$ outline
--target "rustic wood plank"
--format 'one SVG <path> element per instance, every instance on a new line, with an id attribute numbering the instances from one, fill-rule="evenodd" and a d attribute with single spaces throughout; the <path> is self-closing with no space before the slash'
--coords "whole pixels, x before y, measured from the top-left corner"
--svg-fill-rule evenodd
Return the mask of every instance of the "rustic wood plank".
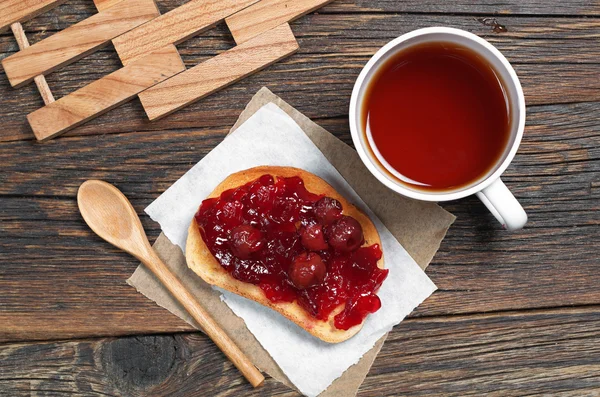
<path id="1" fill-rule="evenodd" d="M 237 44 L 241 44 L 255 37 L 284 23 L 288 23 L 292 21 L 316 10 L 329 3 L 334 0 L 262 0 L 237 13 L 226 18 L 226 23 Z"/>
<path id="2" fill-rule="evenodd" d="M 355 18 L 359 18 L 366 14 L 411 14 L 415 20 L 430 15 L 462 15 L 472 17 L 495 17 L 504 18 L 512 15 L 526 17 L 575 17 L 579 16 L 588 17 L 596 17 L 600 15 L 597 3 L 587 0 L 573 0 L 562 2 L 538 0 L 529 0 L 525 1 L 517 0 L 486 0 L 475 2 L 468 0 L 463 0 L 451 2 L 440 2 L 436 0 L 407 0 L 403 1 L 391 0 L 336 0 L 319 10 L 319 14 L 337 15 L 342 14 L 352 14 Z M 70 0 L 67 4 L 40 15 L 28 22 L 27 33 L 32 33 L 43 29 L 58 30 L 68 26 L 68 22 L 82 17 L 77 15 L 85 14 L 85 18 L 93 12 L 95 6 L 88 0 Z M 184 0 L 160 0 L 159 5 L 162 10 L 171 10 L 187 2 Z M 60 18 L 55 17 L 60 14 Z M 59 14 L 54 13 L 58 10 Z"/>
<path id="3" fill-rule="evenodd" d="M 143 109 L 138 102 L 129 103 L 68 133 L 64 136 L 76 136 L 137 131 L 157 131 L 178 128 L 199 128 L 232 125 L 254 93 L 263 86 L 267 86 L 293 104 L 310 117 L 316 119 L 332 117 L 347 117 L 348 102 L 354 81 L 366 59 L 330 56 L 302 56 L 302 46 L 300 52 L 288 60 L 283 60 L 257 75 L 249 77 L 226 89 L 213 95 L 210 100 L 191 105 L 161 120 L 149 123 Z M 527 104 L 538 106 L 547 104 L 597 101 L 600 97 L 600 82 L 595 78 L 600 72 L 600 65 L 568 65 L 535 64 L 516 66 L 526 93 Z M 34 110 L 41 105 L 35 102 L 37 95 L 34 91 L 15 92 L 7 91 L 9 107 L 0 107 L 0 115 L 5 121 L 5 128 L 0 131 L 0 141 L 11 141 L 31 138 L 31 130 L 26 121 L 25 114 Z M 75 80 L 60 91 L 72 91 L 71 85 L 82 82 Z M 54 83 L 59 80 L 49 79 L 55 93 L 59 92 Z M 290 74 L 295 77 L 292 83 L 289 79 Z M 98 64 L 94 59 L 89 66 Z M 103 75 L 93 75 L 99 79 Z"/>
<path id="4" fill-rule="evenodd" d="M 588 103 L 530 107 L 525 134 L 519 153 L 515 161 L 514 174 L 509 173 L 506 177 L 529 181 L 538 177 L 538 183 L 567 183 L 572 175 L 580 171 L 582 180 L 570 180 L 574 182 L 591 182 L 598 166 L 600 126 L 596 115 L 600 110 L 600 103 Z M 77 169 L 78 165 L 66 158 L 80 159 L 88 153 L 79 154 L 75 151 L 67 156 L 62 155 L 71 148 L 90 147 L 87 137 L 77 137 L 42 149 L 27 142 L 13 142 L 0 145 L 0 156 L 3 160 L 3 177 L 0 186 L 0 195 L 74 195 L 76 185 L 50 185 L 45 183 L 44 178 L 38 178 L 33 171 L 42 169 L 47 177 L 61 179 L 65 176 L 58 171 L 52 171 L 53 167 L 45 167 L 58 160 L 71 169 Z M 144 138 L 145 142 L 136 143 L 136 139 L 144 133 L 131 133 L 135 137 L 117 136 L 111 138 L 104 136 L 91 142 L 98 145 L 98 152 L 103 154 L 99 157 L 91 157 L 107 171 L 112 161 L 118 161 L 120 153 L 111 154 L 120 141 L 127 146 L 130 153 L 137 155 L 137 150 L 144 144 L 151 146 L 163 139 L 168 150 L 162 152 L 160 148 L 152 148 L 151 154 L 159 157 L 160 162 L 156 165 L 158 174 L 170 170 L 173 165 L 179 166 L 182 173 L 186 166 L 196 162 L 220 141 L 229 127 L 224 126 L 216 129 L 185 129 L 151 133 Z M 342 115 L 340 119 L 318 120 L 335 134 L 350 142 L 347 122 Z M 153 186 L 140 186 L 139 193 L 146 192 L 145 197 L 154 196 L 169 185 Z M 186 149 L 184 137 L 188 134 L 199 140 L 196 150 Z M 248 101 L 243 96 L 252 94 L 239 90 L 231 93 L 218 101 L 218 105 L 231 96 L 241 96 L 240 101 Z M 300 92 L 288 101 L 292 104 L 302 104 L 301 97 L 304 93 Z M 10 173 L 27 173 L 27 178 L 7 178 Z M 19 154 L 23 152 L 30 161 L 24 164 L 18 161 Z M 180 153 L 175 160 L 168 161 L 171 149 Z M 206 114 L 216 110 L 214 106 L 206 106 Z M 548 187 L 550 193 L 558 191 L 557 185 Z M 130 166 L 129 172 L 137 172 L 136 163 Z M 151 180 L 152 173 L 147 169 L 146 180 Z M 152 164 L 151 159 L 145 159 L 144 167 Z M 563 200 L 560 194 L 552 200 Z M 170 174 L 173 179 L 180 174 Z M 581 172 L 587 170 L 588 174 Z"/>
<path id="5" fill-rule="evenodd" d="M 67 0 L 3 0 L 0 4 L 0 34 L 11 25 L 18 22 L 24 22 L 46 11 L 58 6 Z"/>
<path id="6" fill-rule="evenodd" d="M 258 0 L 192 0 L 179 7 L 130 32 L 119 37 L 114 40 L 115 47 L 123 64 L 126 65 L 142 55 L 169 44 L 178 44 L 201 32 L 214 26 L 228 16 L 240 10 L 257 1 Z"/>
<path id="7" fill-rule="evenodd" d="M 37 139 L 41 141 L 50 139 L 110 110 L 131 99 L 141 92 L 167 79 L 171 76 L 186 69 L 179 56 L 173 58 L 171 47 L 166 47 L 162 50 L 158 50 L 131 63 L 118 70 L 46 106 L 35 111 L 27 116 L 30 125 Z"/>
<path id="8" fill-rule="evenodd" d="M 269 66 L 278 61 L 290 55 L 298 50 L 298 44 L 289 25 L 285 23 L 214 57 L 139 94 L 143 106 L 150 120 L 158 119 L 174 112 L 213 93 Z"/>
<path id="9" fill-rule="evenodd" d="M 600 35 L 600 20 L 596 18 L 564 18 L 495 16 L 497 22 L 505 26 L 507 32 L 496 32 L 479 18 L 471 16 L 451 15 L 359 14 L 328 14 L 316 13 L 301 18 L 292 24 L 297 38 L 302 41 L 303 48 L 307 44 L 311 49 L 311 53 L 338 53 L 352 55 L 371 55 L 382 46 L 393 39 L 413 30 L 429 26 L 449 26 L 469 31 L 482 37 L 494 44 L 509 57 L 511 62 L 532 63 L 569 62 L 574 63 L 597 63 L 599 47 L 589 42 Z M 551 46 L 559 46 L 567 40 L 576 47 L 582 46 L 577 50 L 566 47 L 560 51 L 552 51 Z M 317 41 L 322 45 L 317 48 L 313 43 Z M 579 58 L 575 56 L 575 51 L 580 54 Z"/>
<path id="10" fill-rule="evenodd" d="M 1 171 L 0 176 L 0 260 L 2 264 L 0 322 L 12 330 L 3 339 L 37 339 L 78 337 L 145 332 L 172 332 L 189 328 L 138 294 L 123 282 L 137 266 L 137 261 L 113 249 L 92 234 L 79 217 L 74 199 L 78 186 L 86 179 L 103 179 L 116 184 L 133 202 L 151 239 L 159 235 L 159 227 L 141 212 L 145 207 L 223 139 L 229 126 L 215 128 L 177 129 L 164 132 L 137 132 L 90 137 L 73 137 L 56 140 L 43 148 L 25 141 L 0 144 Z M 600 305 L 597 245 L 600 216 L 598 178 L 600 174 L 600 124 L 596 115 L 600 110 L 600 102 L 531 107 L 522 147 L 504 179 L 530 215 L 528 227 L 517 233 L 503 233 L 482 204 L 474 198 L 443 205 L 458 217 L 427 272 L 440 289 L 415 312 L 414 317 L 578 305 Z M 346 117 L 317 120 L 321 124 L 346 141 L 350 141 Z M 239 96 L 251 95 L 240 90 L 222 98 L 217 105 Z M 290 103 L 304 104 L 302 91 Z M 206 114 L 220 110 L 208 106 Z"/>
<path id="11" fill-rule="evenodd" d="M 171 332 L 188 328 L 127 286 L 124 281 L 138 264 L 97 239 L 69 213 L 69 208 L 57 199 L 12 199 L 13 203 L 3 199 L 4 217 L 2 230 L 1 257 L 5 266 L 2 287 L 3 310 L 0 314 L 3 326 L 1 340 L 23 340 L 129 334 L 137 332 Z M 518 236 L 491 236 L 482 227 L 491 228 L 494 222 L 473 202 L 466 202 L 475 209 L 466 214 L 458 212 L 458 227 L 453 229 L 428 272 L 440 289 L 413 314 L 418 316 L 578 305 L 599 304 L 596 286 L 599 281 L 592 239 L 600 221 L 587 227 L 581 226 L 566 231 L 558 226 L 545 226 L 543 221 L 534 222 L 529 231 Z M 586 209 L 574 214 L 567 210 L 557 214 L 558 222 L 576 224 L 577 220 L 586 219 Z M 49 220 L 13 219 L 17 212 L 53 212 Z M 519 250 L 516 243 L 509 242 L 516 239 L 527 242 L 527 250 Z M 535 220 L 548 214 L 532 210 L 525 206 Z M 159 230 L 146 219 L 147 228 L 154 236 Z M 569 253 L 560 242 L 571 241 Z M 125 188 L 132 190 L 131 184 L 119 183 Z M 141 210 L 140 200 L 135 200 L 134 205 Z M 495 247 L 486 252 L 485 246 Z"/>
<path id="12" fill-rule="evenodd" d="M 291 24 L 295 34 L 299 38 L 312 41 L 319 40 L 322 46 L 321 52 L 352 53 L 368 51 L 372 53 L 383 44 L 400 35 L 415 29 L 430 26 L 447 26 L 465 29 L 481 36 L 495 43 L 509 43 L 522 49 L 535 50 L 542 42 L 551 43 L 574 39 L 586 39 L 577 52 L 589 62 L 595 59 L 588 56 L 584 48 L 595 55 L 599 49 L 589 41 L 598 37 L 600 22 L 599 18 L 553 17 L 517 17 L 505 15 L 495 17 L 498 23 L 506 27 L 507 31 L 498 33 L 475 17 L 468 15 L 425 14 L 421 15 L 405 14 L 365 14 L 341 13 L 329 14 L 321 12 L 338 3 L 338 0 L 314 13 L 300 18 Z M 43 19 L 45 14 L 27 24 L 26 31 L 34 37 L 43 31 L 48 33 L 68 27 L 62 18 L 53 18 Z M 204 40 L 214 37 L 230 37 L 230 32 L 223 25 L 202 34 Z M 528 53 L 522 50 L 520 60 L 536 61 L 539 56 L 544 56 L 544 52 Z M 570 49 L 565 47 L 563 51 L 545 51 L 545 56 L 559 56 Z M 72 20 L 87 16 L 89 12 L 71 15 Z M 577 57 L 563 59 L 563 61 L 577 62 Z M 577 49 L 573 49 L 566 54 L 572 54 Z M 210 48 L 210 42 L 202 45 Z M 545 57 L 537 62 L 546 62 Z M 522 43 L 515 39 L 523 39 Z"/>
<path id="13" fill-rule="evenodd" d="M 595 395 L 600 389 L 600 313 L 599 307 L 591 307 L 481 315 L 408 319 L 393 330 L 359 392 L 359 396 L 401 395 L 407 396 L 531 395 L 535 394 L 558 395 L 569 392 L 573 395 Z M 299 395 L 268 378 L 264 388 L 252 390 L 213 344 L 201 333 L 130 337 L 43 343 L 26 343 L 3 345 L 0 350 L 3 371 L 0 377 L 0 388 L 12 396 L 57 393 L 70 393 L 90 395 L 115 395 L 226 396 Z"/>
<path id="14" fill-rule="evenodd" d="M 322 118 L 347 114 L 348 100 L 354 80 L 370 55 L 381 45 L 401 33 L 426 25 L 448 25 L 470 30 L 490 40 L 514 62 L 526 91 L 526 101 L 530 105 L 599 100 L 600 81 L 596 78 L 599 72 L 600 46 L 591 45 L 594 37 L 600 35 L 600 22 L 594 19 L 544 18 L 503 18 L 499 21 L 510 29 L 508 33 L 497 34 L 470 17 L 401 15 L 397 16 L 367 15 L 360 16 L 311 14 L 294 22 L 293 29 L 301 45 L 299 52 L 293 57 L 278 63 L 259 75 L 246 79 L 200 103 L 193 105 L 157 122 L 148 123 L 138 102 L 126 104 L 102 118 L 79 127 L 66 135 L 74 135 L 231 125 L 252 94 L 264 84 L 291 101 L 311 118 Z M 49 76 L 48 81 L 57 97 L 67 94 L 84 85 L 116 70 L 121 64 L 112 51 L 102 50 Z M 4 99 L 10 106 L 0 107 L 0 114 L 4 127 L 0 134 L 0 140 L 31 139 L 31 131 L 24 116 L 40 106 L 36 93 L 25 88 L 16 91 L 11 90 L 5 78 L 0 73 L 0 91 Z M 188 65 L 193 66 L 229 48 L 234 45 L 225 26 L 221 25 L 178 47 Z M 16 47 L 13 39 L 9 38 L 3 42 L 0 36 L 0 53 Z"/>
<path id="15" fill-rule="evenodd" d="M 441 2 L 434 0 L 410 0 L 406 1 L 386 0 L 379 1 L 365 0 L 336 0 L 323 12 L 353 12 L 390 13 L 439 13 L 477 15 L 487 14 L 500 15 L 528 15 L 559 16 L 574 15 L 599 16 L 598 4 L 593 1 L 575 0 L 564 2 L 537 0 L 522 1 L 518 0 L 503 0 L 499 1 L 487 0 L 474 2 L 469 0 L 461 0 L 449 2 Z"/>
<path id="16" fill-rule="evenodd" d="M 114 6 L 66 29 L 53 35 L 52 36 L 2 60 L 2 65 L 12 87 L 18 87 L 31 81 L 35 76 L 49 73 L 61 67 L 79 59 L 108 43 L 111 39 L 124 33 L 141 24 L 154 18 L 156 14 L 156 9 L 147 7 L 150 3 L 146 0 L 124 0 Z"/>
<path id="17" fill-rule="evenodd" d="M 227 360 L 204 335 L 198 333 L 169 336 L 146 336 L 38 344 L 21 344 L 0 346 L 3 369 L 0 375 L 0 389 L 11 396 L 18 397 L 35 393 L 39 395 L 54 395 L 71 394 L 91 396 L 143 396 L 153 395 L 170 396 L 268 395 L 269 391 L 279 391 L 288 396 L 298 396 L 285 386 L 270 379 L 266 385 L 253 392 L 252 387 L 239 376 Z M 19 363 L 25 357 L 31 361 Z"/>
<path id="18" fill-rule="evenodd" d="M 160 49 L 162 53 L 164 58 L 162 61 L 165 63 L 178 64 L 182 64 L 181 70 L 176 71 L 179 72 L 185 70 L 185 66 L 175 45 L 169 44 Z M 123 0 L 94 0 L 94 3 L 99 12 L 100 12 L 110 7 L 116 3 Z M 124 51 L 120 47 L 121 45 L 113 40 L 112 43 L 116 50 L 118 46 L 118 51 Z M 153 0 L 147 0 L 153 3 L 152 7 L 156 9 L 156 16 L 161 15 Z M 150 55 L 146 53 L 142 55 Z"/>
<path id="19" fill-rule="evenodd" d="M 361 390 L 372 390 L 374 396 L 378 391 L 398 395 L 458 396 L 475 395 L 532 395 L 538 393 L 552 395 L 564 391 L 593 395 L 599 390 L 600 372 L 597 357 L 600 353 L 596 341 L 599 335 L 596 325 L 600 319 L 597 306 L 592 308 L 507 313 L 498 315 L 480 315 L 411 320 L 390 335 L 375 365 Z"/>
<path id="20" fill-rule="evenodd" d="M 94 4 L 99 12 L 103 11 L 109 8 L 122 1 L 123 0 L 93 0 Z M 158 12 L 157 15 L 159 15 Z"/>

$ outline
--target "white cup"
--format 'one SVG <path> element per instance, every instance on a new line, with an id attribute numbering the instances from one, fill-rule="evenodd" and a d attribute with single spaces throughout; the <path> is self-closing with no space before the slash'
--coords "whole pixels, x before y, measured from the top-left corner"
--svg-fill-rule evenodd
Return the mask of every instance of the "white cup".
<path id="1" fill-rule="evenodd" d="M 432 27 L 412 31 L 393 40 L 380 49 L 368 62 L 357 79 L 352 94 L 349 113 L 350 128 L 354 144 L 364 164 L 377 179 L 394 191 L 408 197 L 420 200 L 439 202 L 459 199 L 476 194 L 503 226 L 510 231 L 520 229 L 527 223 L 527 214 L 500 178 L 516 154 L 523 135 L 526 111 L 523 91 L 519 80 L 513 68 L 503 55 L 487 41 L 469 32 L 453 28 L 439 27 Z M 367 134 L 362 131 L 362 108 L 366 90 L 373 76 L 382 64 L 399 52 L 413 46 L 429 42 L 451 42 L 468 48 L 480 55 L 492 66 L 501 79 L 509 101 L 512 119 L 510 137 L 502 155 L 495 166 L 485 175 L 467 186 L 452 190 L 440 192 L 428 192 L 411 188 L 394 177 L 390 170 L 377 160 L 368 139 Z"/>

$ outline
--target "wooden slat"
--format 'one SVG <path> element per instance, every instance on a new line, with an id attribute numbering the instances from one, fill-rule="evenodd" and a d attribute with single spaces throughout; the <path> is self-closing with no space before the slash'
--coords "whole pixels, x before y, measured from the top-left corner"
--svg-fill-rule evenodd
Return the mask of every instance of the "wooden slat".
<path id="1" fill-rule="evenodd" d="M 185 66 L 177 49 L 176 46 L 172 44 L 169 44 L 160 49 L 160 50 L 164 58 L 170 58 L 161 60 L 165 63 L 170 63 L 174 65 L 179 63 L 181 66 L 180 70 L 173 71 L 172 75 L 179 72 L 185 70 Z M 118 2 L 123 0 L 94 0 L 94 3 L 99 12 L 100 12 L 110 7 Z M 113 45 L 117 51 L 125 51 L 125 48 L 122 48 L 123 44 L 122 42 L 116 42 L 116 40 L 112 40 Z M 152 2 L 152 5 L 149 5 L 149 8 L 156 9 L 156 16 L 160 15 L 159 11 L 155 4 L 154 0 L 148 0 L 148 2 Z M 141 55 L 148 55 L 148 52 Z"/>
<path id="2" fill-rule="evenodd" d="M 94 4 L 99 12 L 101 12 L 109 8 L 122 1 L 124 0 L 93 0 Z M 157 16 L 160 15 L 160 14 L 157 9 Z"/>
<path id="3" fill-rule="evenodd" d="M 284 23 L 289 22 L 316 10 L 334 0 L 262 0 L 227 18 L 226 22 L 235 40 L 238 45 L 249 40 L 254 37 Z"/>
<path id="4" fill-rule="evenodd" d="M 34 78 L 35 83 L 40 94 L 46 106 L 47 105 L 55 101 L 54 97 L 50 89 L 44 76 L 40 75 Z M 20 22 L 16 22 L 11 25 L 11 29 L 20 49 L 22 50 L 29 47 L 29 43 L 22 26 Z"/>
<path id="5" fill-rule="evenodd" d="M 126 65 L 145 53 L 151 52 L 170 44 L 178 44 L 201 32 L 214 26 L 228 16 L 256 2 L 258 0 L 191 0 L 186 3 L 144 25 L 129 32 L 119 37 L 114 40 L 115 47 L 123 64 Z"/>
<path id="6" fill-rule="evenodd" d="M 288 23 L 260 35 L 245 43 L 212 58 L 140 94 L 140 98 L 150 120 L 155 120 L 172 113 L 260 70 L 297 51 L 298 45 Z"/>
<path id="7" fill-rule="evenodd" d="M 140 94 L 140 99 L 151 121 L 165 116 L 207 96 L 260 70 L 297 51 L 299 47 L 291 29 L 287 23 L 260 35 L 249 41 L 204 62 Z"/>
<path id="8" fill-rule="evenodd" d="M 27 117 L 37 139 L 42 141 L 54 137 L 118 106 L 144 90 L 158 83 L 186 68 L 179 57 L 174 58 L 170 48 L 165 48 L 143 57 L 104 77 L 28 115 Z"/>
<path id="9" fill-rule="evenodd" d="M 592 62 L 599 46 L 589 45 L 585 46 L 585 41 L 574 41 L 577 45 L 571 49 L 566 46 L 558 51 L 545 50 L 540 54 L 537 49 L 545 43 L 562 45 L 566 41 L 582 39 L 589 41 L 599 36 L 600 18 L 523 16 L 499 15 L 495 16 L 496 20 L 507 28 L 508 32 L 500 33 L 494 32 L 492 27 L 483 24 L 471 15 L 437 14 L 423 14 L 416 17 L 410 14 L 360 13 L 356 14 L 345 12 L 331 14 L 323 12 L 339 4 L 337 0 L 318 11 L 297 20 L 291 24 L 296 36 L 311 44 L 317 41 L 324 46 L 323 52 L 351 53 L 371 51 L 371 55 L 379 47 L 392 39 L 412 30 L 427 26 L 445 26 L 454 27 L 470 31 L 504 47 L 503 52 L 509 43 L 514 49 L 519 50 L 519 60 L 533 62 L 542 56 L 558 59 L 564 52 L 570 59 L 562 59 L 563 62 L 573 59 L 577 62 L 576 53 L 584 57 L 582 61 Z M 33 37 L 44 35 L 40 32 L 60 30 L 67 27 L 66 21 L 85 19 L 93 10 L 92 6 L 84 7 L 74 0 L 73 7 L 69 4 L 60 8 L 61 18 L 57 18 L 53 13 L 46 13 L 27 23 L 27 33 Z M 222 25 L 201 35 L 203 41 L 223 37 L 228 39 L 227 44 L 231 46 L 231 34 L 226 26 Z M 0 41 L 0 50 L 7 52 L 13 50 L 5 41 Z M 201 44 L 199 39 L 195 45 L 210 48 L 210 42 Z M 189 43 L 181 43 L 184 48 Z M 544 57 L 538 62 L 545 62 Z M 535 53 L 527 53 L 531 49 Z M 78 0 L 84 2 L 89 0 Z"/>
<path id="10" fill-rule="evenodd" d="M 53 35 L 42 41 L 3 60 L 2 64 L 12 86 L 17 87 L 32 81 L 35 76 L 49 73 L 60 67 L 75 61 L 106 44 L 113 38 L 122 34 L 143 23 L 153 19 L 156 15 L 156 9 L 149 9 L 147 0 L 124 0 L 112 7 L 70 27 Z"/>
<path id="11" fill-rule="evenodd" d="M 348 131 L 343 121 L 338 123 L 329 117 L 347 117 L 348 101 L 355 78 L 368 58 L 332 54 L 328 56 L 304 54 L 304 47 L 293 58 L 281 61 L 259 74 L 245 79 L 223 91 L 212 95 L 209 101 L 202 101 L 162 119 L 149 123 L 142 107 L 137 101 L 126 103 L 110 113 L 68 132 L 64 136 L 78 136 L 141 131 L 160 131 L 185 128 L 189 129 L 232 125 L 252 94 L 265 85 L 298 106 L 308 115 L 330 125 L 333 133 L 344 134 Z M 600 65 L 588 64 L 525 64 L 516 66 L 526 93 L 527 103 L 535 106 L 568 102 L 587 102 L 600 100 L 600 81 L 596 78 L 600 73 Z M 0 117 L 4 123 L 0 132 L 0 142 L 31 139 L 31 130 L 23 115 L 38 109 L 40 104 L 36 90 L 11 90 L 5 79 L 5 87 L 0 89 L 7 106 L 0 106 Z M 72 76 L 66 71 L 49 80 L 55 94 L 73 92 L 73 86 L 81 85 L 80 77 Z M 100 67 L 97 59 L 80 61 L 86 65 L 88 80 L 98 79 L 111 72 L 110 67 Z M 119 67 L 119 59 L 113 59 L 113 69 Z M 207 59 L 205 55 L 194 58 L 200 61 Z M 100 60 L 105 62 L 107 55 L 103 54 Z M 293 81 L 287 76 L 294 75 Z"/>
<path id="12" fill-rule="evenodd" d="M 412 319 L 401 325 L 391 333 L 361 389 L 365 395 L 422 396 L 553 396 L 597 396 L 600 392 L 600 335 L 598 327 L 600 311 L 598 307 L 547 310 L 446 317 L 426 319 Z"/>
<path id="13" fill-rule="evenodd" d="M 24 22 L 32 18 L 65 2 L 67 0 L 2 0 L 0 3 L 0 34 L 11 25 L 17 22 Z"/>
<path id="14" fill-rule="evenodd" d="M 292 58 L 281 61 L 259 74 L 249 77 L 226 89 L 212 95 L 210 99 L 187 107 L 165 118 L 149 123 L 142 107 L 137 101 L 126 103 L 110 113 L 68 132 L 65 136 L 85 136 L 136 131 L 160 131 L 186 128 L 190 129 L 232 125 L 252 94 L 265 85 L 301 108 L 306 114 L 318 119 L 319 123 L 326 122 L 333 132 L 350 140 L 346 134 L 348 127 L 342 119 L 347 116 L 348 100 L 355 79 L 367 58 L 333 54 L 329 56 L 303 54 L 304 47 Z M 600 81 L 596 78 L 600 73 L 600 65 L 532 64 L 518 65 L 518 72 L 525 89 L 528 104 L 534 105 L 553 104 L 563 102 L 582 102 L 600 100 Z M 3 121 L 3 127 L 0 131 L 0 141 L 32 139 L 31 130 L 23 115 L 38 109 L 41 103 L 35 90 L 11 90 L 5 80 L 5 91 L 1 92 L 7 105 L 0 108 L 0 117 Z M 73 86 L 81 85 L 82 81 L 66 72 L 49 81 L 55 93 L 63 92 L 67 94 L 73 91 Z M 98 79 L 112 71 L 109 67 L 96 67 L 99 63 L 96 59 L 84 60 L 88 71 L 87 80 Z M 205 55 L 196 57 L 199 61 L 207 59 Z M 119 60 L 115 59 L 113 68 L 118 67 Z M 340 123 L 330 117 L 340 117 Z M 528 124 L 530 120 L 531 108 L 528 112 Z M 584 107 L 596 108 L 589 103 Z M 102 61 L 107 58 L 103 54 Z"/>

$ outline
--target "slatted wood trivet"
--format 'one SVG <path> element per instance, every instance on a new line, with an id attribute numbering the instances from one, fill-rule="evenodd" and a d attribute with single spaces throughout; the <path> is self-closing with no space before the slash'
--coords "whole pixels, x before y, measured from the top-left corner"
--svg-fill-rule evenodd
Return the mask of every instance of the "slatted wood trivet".
<path id="1" fill-rule="evenodd" d="M 94 0 L 98 13 L 29 47 L 20 23 L 61 4 L 65 0 L 0 0 L 0 32 L 10 26 L 18 42 L 20 51 L 2 60 L 2 65 L 12 86 L 16 88 L 35 81 L 46 105 L 26 116 L 37 139 L 41 141 L 52 138 L 102 114 L 138 95 L 150 120 L 161 118 L 217 91 L 294 53 L 299 47 L 288 23 L 332 1 L 333 0 L 191 0 L 161 16 L 153 0 Z M 97 50 L 112 41 L 123 65 L 121 69 L 55 101 L 45 80 L 44 76 Z M 225 19 L 236 43 L 235 47 L 187 70 L 175 46 L 180 43 L 214 26 Z"/>

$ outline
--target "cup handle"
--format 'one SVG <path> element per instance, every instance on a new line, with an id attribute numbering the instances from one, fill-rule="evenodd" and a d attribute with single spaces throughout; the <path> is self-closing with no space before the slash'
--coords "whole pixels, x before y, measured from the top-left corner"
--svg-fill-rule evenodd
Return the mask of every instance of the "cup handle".
<path id="1" fill-rule="evenodd" d="M 506 230 L 517 230 L 522 229 L 527 222 L 527 215 L 522 207 L 510 191 L 505 185 L 499 177 L 490 185 L 476 194 L 477 196 L 502 225 Z"/>

